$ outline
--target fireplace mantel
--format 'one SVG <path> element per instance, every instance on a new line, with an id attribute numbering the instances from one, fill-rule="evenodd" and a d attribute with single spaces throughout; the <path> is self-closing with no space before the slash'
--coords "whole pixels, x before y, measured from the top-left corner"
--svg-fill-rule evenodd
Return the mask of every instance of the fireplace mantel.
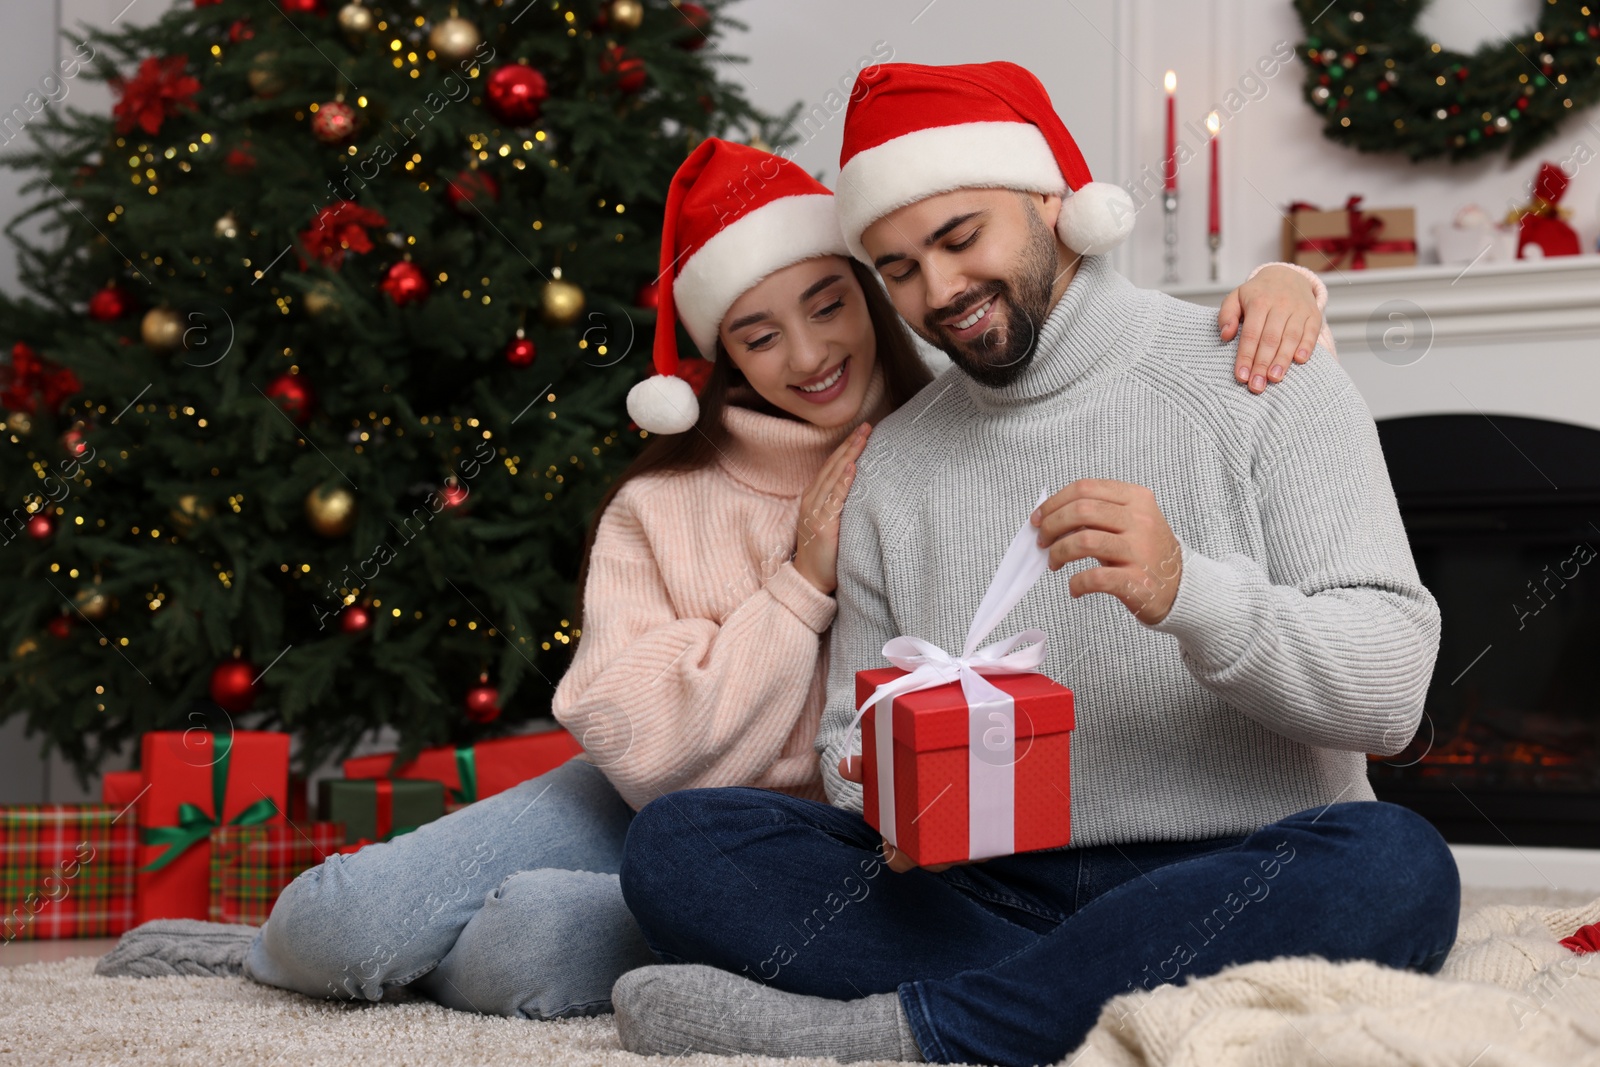
<path id="1" fill-rule="evenodd" d="M 1327 316 L 1341 362 L 1366 399 L 1375 418 L 1447 413 L 1513 414 L 1600 428 L 1600 255 L 1584 255 L 1467 267 L 1434 265 L 1394 269 L 1331 272 L 1323 276 L 1329 288 Z M 1171 287 L 1170 295 L 1208 306 L 1217 307 L 1235 282 Z"/>

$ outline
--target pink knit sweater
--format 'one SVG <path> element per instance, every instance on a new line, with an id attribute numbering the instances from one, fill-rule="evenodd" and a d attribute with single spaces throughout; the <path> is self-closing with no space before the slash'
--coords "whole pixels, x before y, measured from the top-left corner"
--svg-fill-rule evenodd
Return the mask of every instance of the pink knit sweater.
<path id="1" fill-rule="evenodd" d="M 553 698 L 553 715 L 576 736 L 627 802 L 636 809 L 668 791 L 694 787 L 753 785 L 824 801 L 814 742 L 824 704 L 828 631 L 836 603 L 801 576 L 792 563 L 801 497 L 827 457 L 863 419 L 830 429 L 736 405 L 756 398 L 748 389 L 732 392 L 724 417 L 731 439 L 717 463 L 698 471 L 641 476 L 625 484 L 602 516 L 593 545 L 585 591 L 585 617 L 577 651 Z M 887 413 L 883 369 L 876 365 L 861 408 L 873 425 Z"/>
<path id="2" fill-rule="evenodd" d="M 637 477 L 621 488 L 599 522 L 583 597 L 586 615 L 575 656 L 553 697 L 553 716 L 575 735 L 629 805 L 636 809 L 665 793 L 686 788 L 747 784 L 825 801 L 814 743 L 825 700 L 828 648 L 825 636 L 837 605 L 799 574 L 792 563 L 800 498 L 827 457 L 861 420 L 825 430 L 800 420 L 753 411 L 754 393 L 748 389 L 731 392 L 724 416 L 731 440 L 717 463 L 698 471 Z M 874 426 L 888 412 L 881 364 L 870 379 L 862 410 Z M 1314 284 L 1319 308 L 1326 305 L 1327 287 L 1303 268 Z M 1333 343 L 1325 324 L 1319 342 L 1332 354 Z"/>

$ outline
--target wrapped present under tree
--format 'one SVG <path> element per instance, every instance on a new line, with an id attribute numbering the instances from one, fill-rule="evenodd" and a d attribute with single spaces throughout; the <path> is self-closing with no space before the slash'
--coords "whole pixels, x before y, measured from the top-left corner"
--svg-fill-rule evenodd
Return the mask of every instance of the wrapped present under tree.
<path id="1" fill-rule="evenodd" d="M 265 922 L 281 891 L 305 870 L 318 865 L 345 843 L 343 823 L 320 822 L 217 827 L 211 833 L 209 921 L 258 925 Z"/>
<path id="2" fill-rule="evenodd" d="M 205 919 L 209 911 L 210 831 L 221 825 L 280 824 L 285 821 L 290 738 L 286 733 L 241 730 L 230 734 L 195 731 L 148 731 L 141 740 L 141 768 L 147 785 L 137 806 L 140 831 L 135 923 L 161 918 Z"/>
<path id="3" fill-rule="evenodd" d="M 583 751 L 576 738 L 563 728 L 483 741 L 474 746 L 424 748 L 414 759 L 396 767 L 397 753 L 383 753 L 349 758 L 342 764 L 346 779 L 365 779 L 383 777 L 439 781 L 445 785 L 451 807 L 462 806 L 509 789 L 530 778 L 555 768 Z"/>
<path id="4" fill-rule="evenodd" d="M 118 936 L 133 925 L 135 904 L 134 866 L 136 829 L 133 813 L 112 805 L 0 805 L 0 934 L 0 941 Z"/>

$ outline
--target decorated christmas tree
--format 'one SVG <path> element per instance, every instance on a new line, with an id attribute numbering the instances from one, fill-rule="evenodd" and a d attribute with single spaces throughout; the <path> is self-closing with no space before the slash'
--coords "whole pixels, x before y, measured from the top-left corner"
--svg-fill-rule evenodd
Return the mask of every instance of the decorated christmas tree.
<path id="1" fill-rule="evenodd" d="M 194 0 L 148 26 L 86 37 L 72 75 L 108 80 L 117 101 L 110 115 L 47 107 L 6 155 L 38 203 L 10 225 L 28 297 L 0 299 L 0 404 L 4 411 L 0 716 L 21 715 L 86 778 L 109 753 L 146 730 L 235 724 L 297 733 L 302 770 L 346 752 L 372 727 L 396 727 L 404 751 L 502 734 L 545 716 L 576 636 L 573 586 L 587 527 L 599 498 L 645 436 L 628 422 L 623 397 L 648 364 L 662 202 L 674 168 L 705 135 L 774 143 L 784 123 L 753 110 L 714 41 L 729 22 L 715 2 L 534 0 L 482 3 L 410 0 L 329 8 L 320 0 Z M 18 234 L 25 220 L 43 221 L 46 239 L 34 245 Z"/>

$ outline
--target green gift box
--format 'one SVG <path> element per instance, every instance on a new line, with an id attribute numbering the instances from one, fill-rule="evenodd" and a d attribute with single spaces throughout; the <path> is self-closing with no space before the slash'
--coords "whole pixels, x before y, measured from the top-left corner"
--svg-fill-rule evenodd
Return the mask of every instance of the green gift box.
<path id="1" fill-rule="evenodd" d="M 445 815 L 445 786 L 437 781 L 380 778 L 363 780 L 331 779 L 320 781 L 318 789 L 319 817 L 322 821 L 345 823 L 346 841 L 385 841 Z"/>

